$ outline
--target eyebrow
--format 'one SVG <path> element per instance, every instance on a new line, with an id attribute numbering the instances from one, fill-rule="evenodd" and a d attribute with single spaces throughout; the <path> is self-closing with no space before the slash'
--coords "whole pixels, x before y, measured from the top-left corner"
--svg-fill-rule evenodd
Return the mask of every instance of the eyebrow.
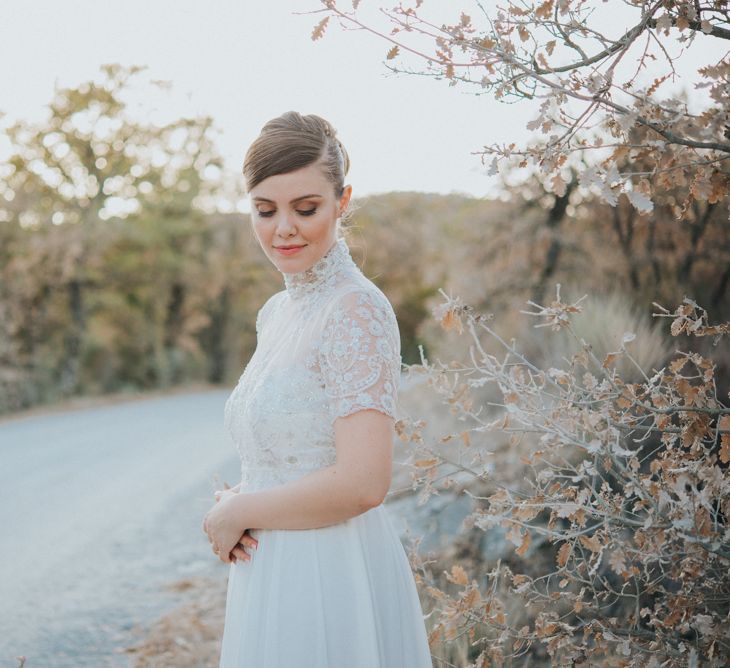
<path id="1" fill-rule="evenodd" d="M 295 203 L 301 200 L 316 197 L 321 198 L 323 195 L 315 194 L 307 194 L 309 195 L 304 195 L 291 200 L 291 204 Z M 261 197 L 253 197 L 254 201 L 261 202 L 276 203 L 271 200 Z"/>

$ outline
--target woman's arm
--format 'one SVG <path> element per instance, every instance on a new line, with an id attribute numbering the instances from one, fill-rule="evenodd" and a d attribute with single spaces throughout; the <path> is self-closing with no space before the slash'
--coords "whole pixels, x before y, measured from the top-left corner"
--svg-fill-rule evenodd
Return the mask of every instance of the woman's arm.
<path id="1" fill-rule="evenodd" d="M 335 420 L 334 425 L 337 460 L 335 464 L 305 475 L 298 479 L 273 488 L 252 492 L 240 492 L 231 499 L 232 508 L 242 532 L 249 528 L 284 529 L 301 529 L 318 528 L 341 522 L 358 515 L 380 504 L 389 490 L 392 472 L 393 418 L 373 409 L 359 411 Z"/>

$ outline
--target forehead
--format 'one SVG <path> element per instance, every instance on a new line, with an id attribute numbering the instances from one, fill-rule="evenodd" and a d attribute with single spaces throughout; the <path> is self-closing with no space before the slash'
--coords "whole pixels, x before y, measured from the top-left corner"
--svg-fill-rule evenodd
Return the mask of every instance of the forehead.
<path id="1" fill-rule="evenodd" d="M 268 177 L 252 188 L 249 194 L 252 200 L 263 199 L 286 203 L 296 198 L 313 194 L 317 194 L 326 197 L 333 195 L 333 187 L 317 165 L 313 164 L 298 170 L 284 174 L 279 174 Z"/>

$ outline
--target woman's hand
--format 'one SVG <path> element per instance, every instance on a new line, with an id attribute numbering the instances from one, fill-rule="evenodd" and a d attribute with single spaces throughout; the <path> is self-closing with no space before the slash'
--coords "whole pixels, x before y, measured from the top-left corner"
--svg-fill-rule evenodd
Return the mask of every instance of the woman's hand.
<path id="1" fill-rule="evenodd" d="M 230 487 L 223 490 L 218 490 L 214 492 L 216 503 L 231 496 L 239 492 L 241 483 L 239 483 L 234 487 Z"/>
<path id="2" fill-rule="evenodd" d="M 238 523 L 240 515 L 236 511 L 236 504 L 239 500 L 237 492 L 228 494 L 229 490 L 224 490 L 225 498 L 216 501 L 215 505 L 208 511 L 203 519 L 203 530 L 207 534 L 214 551 L 223 563 L 231 563 L 233 557 L 246 559 L 247 554 L 243 549 L 244 545 L 253 546 L 258 546 L 258 541 L 250 535 L 246 536 L 247 529 L 242 531 Z"/>
<path id="3" fill-rule="evenodd" d="M 232 551 L 232 557 L 236 557 L 231 561 L 236 561 L 241 560 L 250 561 L 251 557 L 250 550 L 258 548 L 258 540 L 250 534 L 250 529 L 246 529 L 239 541 Z M 213 493 L 217 502 L 224 500 L 235 494 L 239 493 L 241 484 L 240 482 L 234 487 L 229 487 L 223 490 L 218 490 Z M 243 548 L 249 547 L 249 553 Z"/>
<path id="4" fill-rule="evenodd" d="M 241 560 L 250 561 L 251 559 L 251 554 L 249 553 L 251 549 L 257 549 L 258 545 L 258 540 L 250 535 L 250 529 L 247 529 L 241 537 L 237 545 L 232 549 L 232 556 L 235 557 L 235 561 Z M 250 548 L 248 552 L 243 548 L 246 547 Z"/>

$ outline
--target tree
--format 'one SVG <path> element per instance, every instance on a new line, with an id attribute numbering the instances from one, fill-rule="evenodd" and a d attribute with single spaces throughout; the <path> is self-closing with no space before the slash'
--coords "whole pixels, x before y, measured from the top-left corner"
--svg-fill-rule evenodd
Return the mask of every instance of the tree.
<path id="1" fill-rule="evenodd" d="M 166 273 L 154 286 L 157 293 L 164 292 L 166 304 L 164 347 L 171 352 L 191 330 L 181 319 L 187 298 L 185 278 L 200 251 L 201 212 L 194 203 L 215 189 L 221 162 L 213 143 L 211 118 L 181 119 L 161 126 L 136 118 L 129 110 L 126 96 L 143 68 L 105 65 L 98 80 L 54 91 L 46 120 L 36 123 L 17 121 L 8 128 L 12 156 L 0 166 L 0 248 L 0 301 L 3 305 L 6 338 L 0 351 L 5 368 L 21 369 L 35 379 L 25 385 L 51 385 L 64 396 L 80 390 L 84 357 L 89 351 L 89 318 L 98 306 L 90 298 L 90 291 L 112 286 L 122 271 L 126 288 L 131 286 L 134 273 L 149 281 L 149 264 Z M 151 244 L 125 264 L 105 263 L 119 248 L 119 234 L 128 221 L 134 221 L 141 239 L 145 224 L 158 245 Z M 187 280 L 201 281 L 191 270 Z M 199 320 L 193 332 L 206 324 Z M 166 267 L 165 258 L 175 257 Z"/>
<path id="2" fill-rule="evenodd" d="M 678 219 L 696 201 L 719 204 L 730 184 L 730 94 L 730 61 L 726 55 L 713 60 L 711 47 L 730 39 L 727 2 L 687 0 L 624 0 L 610 4 L 575 0 L 507 1 L 492 10 L 477 0 L 478 16 L 461 12 L 457 23 L 437 25 L 427 19 L 424 0 L 416 0 L 412 8 L 400 3 L 391 10 L 380 10 L 393 26 L 389 33 L 359 19 L 357 0 L 352 11 L 341 10 L 335 0 L 322 0 L 327 14 L 315 27 L 311 38 L 320 39 L 332 15 L 344 26 L 353 26 L 377 34 L 391 44 L 386 59 L 393 62 L 407 53 L 426 62 L 424 74 L 475 88 L 478 94 L 490 93 L 500 100 L 540 100 L 539 114 L 527 127 L 546 137 L 522 148 L 513 143 L 485 146 L 481 159 L 491 156 L 490 173 L 497 173 L 500 164 L 517 157 L 520 167 L 533 166 L 558 197 L 566 193 L 565 169 L 577 167 L 581 188 L 594 190 L 614 207 L 622 193 L 641 213 L 651 212 L 656 194 L 685 183 L 690 186 L 684 200 L 672 205 Z M 708 63 L 699 70 L 695 90 L 707 93 L 708 105 L 699 112 L 691 111 L 689 101 L 681 93 L 661 97 L 662 85 L 673 80 L 680 57 L 670 51 L 677 46 L 684 49 L 699 40 L 708 55 Z M 625 16 L 626 28 L 616 35 L 606 35 L 605 23 L 607 11 Z M 616 167 L 622 157 L 641 162 L 644 168 Z M 414 72 L 391 67 L 394 72 Z M 420 45 L 432 43 L 431 50 Z"/>

